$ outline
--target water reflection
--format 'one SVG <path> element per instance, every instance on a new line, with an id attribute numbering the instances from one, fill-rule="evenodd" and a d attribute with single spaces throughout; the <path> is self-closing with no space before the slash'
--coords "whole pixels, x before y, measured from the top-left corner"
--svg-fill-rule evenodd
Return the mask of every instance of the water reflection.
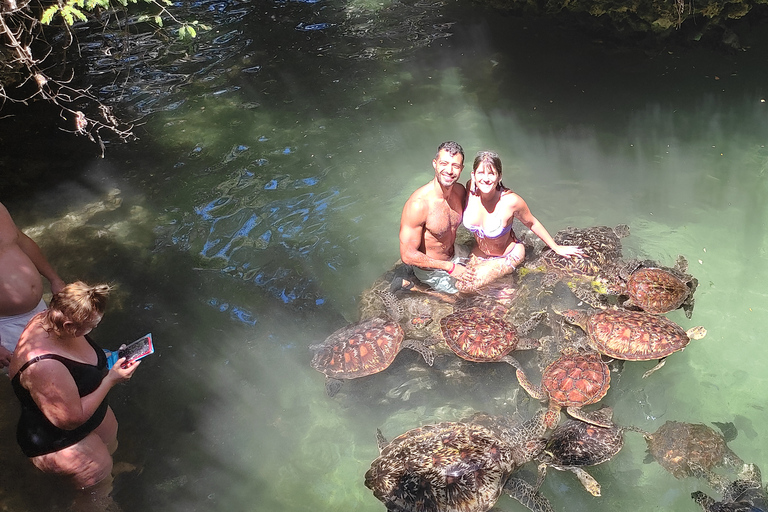
<path id="1" fill-rule="evenodd" d="M 148 121 L 137 144 L 108 150 L 106 163 L 83 162 L 81 175 L 31 197 L 1 198 L 65 276 L 118 283 L 110 313 L 96 335 L 108 345 L 152 330 L 158 350 L 127 388 L 116 389 L 112 401 L 121 426 L 117 459 L 143 468 L 116 480 L 115 498 L 124 510 L 383 510 L 361 481 L 376 453 L 375 428 L 390 437 L 426 422 L 459 419 L 475 411 L 524 413 L 536 405 L 523 400 L 506 365 L 457 366 L 445 358 L 432 370 L 404 351 L 386 372 L 347 383 L 333 400 L 324 395 L 323 376 L 309 367 L 309 346 L 358 316 L 358 295 L 397 260 L 399 211 L 410 193 L 430 179 L 432 154 L 440 140 L 457 139 L 470 154 L 487 147 L 499 151 L 506 165 L 504 182 L 522 194 L 547 227 L 630 224 L 633 234 L 623 241 L 627 256 L 649 257 L 670 265 L 683 253 L 700 283 L 692 321 L 675 312 L 669 316 L 686 328 L 702 323 L 710 332 L 648 379 L 640 379 L 646 366 L 628 364 L 603 400 L 614 407 L 616 420 L 652 431 L 668 419 L 694 422 L 733 421 L 740 435 L 729 445 L 741 457 L 768 469 L 764 427 L 768 418 L 759 390 L 766 387 L 761 333 L 766 329 L 766 168 L 765 67 L 753 65 L 768 49 L 764 41 L 753 41 L 751 51 L 729 56 L 682 48 L 655 55 L 613 51 L 582 36 L 467 8 L 429 3 L 198 2 L 190 13 L 216 28 L 188 48 L 151 39 L 106 38 L 125 66 L 140 62 L 120 84 L 125 105 Z M 656 465 L 643 465 L 645 442 L 632 436 L 620 454 L 592 472 L 604 487 L 601 499 L 589 497 L 571 475 L 552 472 L 543 489 L 557 510 L 697 510 L 689 496 L 701 482 L 673 479 Z M 0 418 L 0 474 L 2 502 L 11 510 L 57 510 L 67 498 L 66 490 L 30 470 L 13 444 L 14 413 Z M 93 64 L 94 80 L 114 64 L 114 59 Z M 517 503 L 502 497 L 499 508 L 518 511 Z M 11 403 L 10 390 L 0 387 L 3 403 Z"/>

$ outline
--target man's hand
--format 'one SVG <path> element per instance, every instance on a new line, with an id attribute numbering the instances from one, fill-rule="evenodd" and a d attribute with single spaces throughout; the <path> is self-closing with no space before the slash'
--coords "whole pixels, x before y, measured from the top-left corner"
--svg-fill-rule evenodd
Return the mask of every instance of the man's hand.
<path id="1" fill-rule="evenodd" d="M 451 275 L 458 283 L 467 284 L 471 283 L 475 278 L 475 269 L 472 267 L 467 267 L 458 263 L 451 274 Z"/>

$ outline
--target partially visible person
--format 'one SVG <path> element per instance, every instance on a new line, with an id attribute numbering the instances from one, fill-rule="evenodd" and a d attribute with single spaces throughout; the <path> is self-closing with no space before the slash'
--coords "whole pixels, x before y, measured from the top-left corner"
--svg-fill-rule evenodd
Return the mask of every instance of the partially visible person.
<path id="1" fill-rule="evenodd" d="M 458 287 L 463 291 L 480 287 L 516 269 L 525 259 L 525 247 L 515 234 L 512 228 L 515 217 L 528 228 L 554 251 L 564 257 L 581 257 L 583 251 L 577 246 L 562 246 L 556 243 L 542 224 L 531 212 L 523 198 L 502 184 L 502 164 L 499 155 L 490 151 L 480 151 L 474 160 L 471 177 L 467 184 L 468 192 L 462 220 L 465 227 L 473 233 L 476 243 L 472 250 L 474 268 L 477 276 L 472 280 L 463 280 Z"/>
<path id="2" fill-rule="evenodd" d="M 455 244 L 457 230 L 461 222 L 466 193 L 464 186 L 458 182 L 463 167 L 464 155 L 462 147 L 456 142 L 448 141 L 439 145 L 437 153 L 432 162 L 434 170 L 434 177 L 430 182 L 416 190 L 409 198 L 403 208 L 399 235 L 401 260 L 406 264 L 413 266 L 415 276 L 424 284 L 437 291 L 452 294 L 458 293 L 456 281 L 462 279 L 471 279 L 473 271 L 463 265 L 469 254 L 469 248 Z M 392 289 L 403 288 L 410 289 L 414 284 L 397 277 Z"/>
<path id="3" fill-rule="evenodd" d="M 42 298 L 43 292 L 43 283 L 41 274 L 47 278 L 50 283 L 52 293 L 58 293 L 65 284 L 49 263 L 36 243 L 17 228 L 6 208 L 0 202 L 0 369 L 8 366 L 20 335 L 30 319 L 38 313 L 46 309 L 46 305 Z"/>
<path id="4" fill-rule="evenodd" d="M 40 471 L 68 476 L 79 489 L 89 488 L 110 477 L 113 465 L 112 455 L 117 447 L 117 421 L 107 401 L 107 395 L 112 387 L 131 378 L 139 365 L 138 361 L 126 364 L 123 357 L 110 369 L 106 367 L 106 353 L 86 336 L 102 320 L 110 287 L 104 284 L 91 286 L 79 281 L 67 285 L 53 297 L 47 310 L 34 316 L 23 332 L 10 364 L 11 384 L 21 405 L 21 415 L 17 429 L 17 440 L 23 452 Z"/>

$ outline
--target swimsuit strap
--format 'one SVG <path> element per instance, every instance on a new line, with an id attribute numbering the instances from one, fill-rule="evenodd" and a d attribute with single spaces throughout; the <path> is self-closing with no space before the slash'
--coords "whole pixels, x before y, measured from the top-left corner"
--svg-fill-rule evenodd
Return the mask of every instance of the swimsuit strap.
<path id="1" fill-rule="evenodd" d="M 52 354 L 48 353 L 37 356 L 23 364 L 18 371 L 16 375 L 20 375 L 24 371 L 30 366 L 35 363 L 41 360 L 50 359 L 54 359 L 60 362 L 65 363 L 65 361 L 75 362 L 72 360 L 64 357 L 57 354 Z M 81 364 L 86 364 L 85 362 Z"/>

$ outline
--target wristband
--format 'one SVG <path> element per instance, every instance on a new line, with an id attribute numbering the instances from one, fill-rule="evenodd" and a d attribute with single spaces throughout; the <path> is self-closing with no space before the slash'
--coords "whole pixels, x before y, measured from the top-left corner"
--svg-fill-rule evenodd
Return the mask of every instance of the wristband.
<path id="1" fill-rule="evenodd" d="M 451 269 L 446 272 L 450 275 L 451 273 L 455 270 L 456 264 L 454 263 L 452 263 L 452 265 Z"/>

